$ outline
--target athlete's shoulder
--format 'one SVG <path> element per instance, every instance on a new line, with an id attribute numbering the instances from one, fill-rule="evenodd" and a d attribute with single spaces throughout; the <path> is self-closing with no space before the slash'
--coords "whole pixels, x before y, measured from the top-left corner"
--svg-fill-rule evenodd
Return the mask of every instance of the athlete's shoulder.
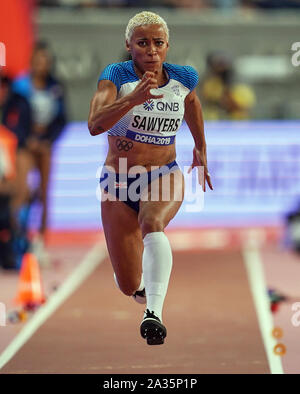
<path id="1" fill-rule="evenodd" d="M 164 62 L 164 67 L 165 67 L 171 79 L 174 79 L 180 82 L 191 91 L 195 88 L 199 81 L 199 77 L 198 73 L 195 69 L 194 67 L 188 65 L 184 66 L 175 64 L 165 63 Z"/>
<path id="2" fill-rule="evenodd" d="M 133 64 L 132 66 L 132 61 L 126 61 L 124 62 L 112 63 L 106 66 L 100 75 L 98 82 L 102 80 L 109 80 L 113 82 L 116 86 L 118 91 L 119 91 L 122 85 L 126 83 L 133 82 L 138 80 L 138 78 L 134 71 Z"/>

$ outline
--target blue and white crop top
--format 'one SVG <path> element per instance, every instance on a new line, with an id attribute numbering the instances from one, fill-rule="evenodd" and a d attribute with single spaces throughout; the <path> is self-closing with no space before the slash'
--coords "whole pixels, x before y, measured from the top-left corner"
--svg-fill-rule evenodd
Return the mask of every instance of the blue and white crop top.
<path id="1" fill-rule="evenodd" d="M 198 74 L 194 68 L 190 66 L 185 66 L 163 63 L 163 67 L 169 78 L 167 83 L 155 90 L 154 94 L 165 95 L 160 99 L 151 99 L 133 108 L 124 116 L 108 131 L 108 135 L 113 136 L 123 136 L 138 142 L 159 145 L 169 145 L 175 142 L 175 136 L 181 125 L 184 114 L 184 101 L 186 96 L 194 89 L 198 82 Z M 98 81 L 105 80 L 110 80 L 116 85 L 118 94 L 116 99 L 118 99 L 132 92 L 140 81 L 134 69 L 133 60 L 124 62 L 111 64 L 106 67 L 101 74 Z"/>

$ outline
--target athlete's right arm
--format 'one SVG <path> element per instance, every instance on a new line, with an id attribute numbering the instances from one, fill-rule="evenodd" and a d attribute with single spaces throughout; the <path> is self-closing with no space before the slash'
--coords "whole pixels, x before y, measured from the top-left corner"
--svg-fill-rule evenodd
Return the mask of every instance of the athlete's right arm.
<path id="1" fill-rule="evenodd" d="M 131 109 L 135 106 L 143 103 L 151 98 L 162 98 L 164 95 L 152 95 L 149 90 L 158 88 L 157 81 L 154 77 L 154 73 L 150 72 L 146 72 L 141 81 L 131 93 L 117 100 L 117 89 L 115 84 L 108 80 L 101 80 L 98 84 L 98 89 L 91 101 L 88 123 L 88 127 L 91 135 L 98 135 L 108 130 L 116 123 Z"/>

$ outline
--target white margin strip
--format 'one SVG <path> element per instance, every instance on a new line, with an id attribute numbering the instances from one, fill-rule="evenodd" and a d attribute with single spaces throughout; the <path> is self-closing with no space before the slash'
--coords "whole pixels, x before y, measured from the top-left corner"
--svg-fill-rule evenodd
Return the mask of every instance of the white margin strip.
<path id="1" fill-rule="evenodd" d="M 42 325 L 61 305 L 87 278 L 107 256 L 107 250 L 104 242 L 99 242 L 89 251 L 80 264 L 70 275 L 54 294 L 52 294 L 47 302 L 42 306 L 37 311 L 30 319 L 23 328 L 6 348 L 0 356 L 0 369 L 12 359 L 12 358 L 19 350 L 33 335 Z"/>
<path id="2" fill-rule="evenodd" d="M 265 281 L 263 268 L 258 244 L 255 242 L 250 242 L 252 243 L 245 244 L 242 251 L 243 257 L 254 302 L 259 325 L 268 361 L 271 374 L 284 374 L 280 355 L 274 355 L 273 349 L 277 342 L 272 336 L 272 330 L 274 327 L 272 314 L 270 310 L 270 304 L 267 293 L 267 287 Z"/>

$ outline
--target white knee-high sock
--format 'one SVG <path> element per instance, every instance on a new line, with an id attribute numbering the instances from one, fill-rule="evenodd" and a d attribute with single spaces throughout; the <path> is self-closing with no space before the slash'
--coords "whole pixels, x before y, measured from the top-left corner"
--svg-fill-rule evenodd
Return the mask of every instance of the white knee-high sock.
<path id="1" fill-rule="evenodd" d="M 146 234 L 143 241 L 144 243 L 143 262 L 142 260 L 143 268 L 143 272 L 147 302 L 147 308 L 150 312 L 154 311 L 155 315 L 162 321 L 162 312 L 164 300 L 167 292 L 169 280 L 171 272 L 173 259 L 172 258 L 172 253 L 169 241 L 164 232 L 154 232 Z"/>

